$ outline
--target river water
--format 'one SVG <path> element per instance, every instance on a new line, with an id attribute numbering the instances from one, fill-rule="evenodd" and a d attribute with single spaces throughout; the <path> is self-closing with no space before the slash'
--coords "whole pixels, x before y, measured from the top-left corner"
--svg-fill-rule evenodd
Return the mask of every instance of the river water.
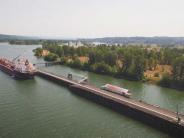
<path id="1" fill-rule="evenodd" d="M 107 108 L 87 100 L 70 92 L 67 88 L 58 85 L 38 77 L 33 80 L 19 81 L 21 80 L 15 80 L 9 76 L 0 71 L 0 138 L 67 138 L 111 138 L 140 138 L 144 137 L 155 138 L 169 138 L 170 136 L 146 125 L 140 122 L 127 117 L 113 111 Z M 68 73 L 73 73 L 88 76 L 89 82 L 97 86 L 100 86 L 106 83 L 109 83 L 121 86 L 131 90 L 133 97 L 152 104 L 176 111 L 176 107 L 178 104 L 180 113 L 184 113 L 184 92 L 165 88 L 150 84 L 145 84 L 138 82 L 133 82 L 92 73 L 78 70 L 63 66 L 57 65 L 58 66 L 42 67 L 42 69 L 62 75 L 66 75 Z M 42 59 L 38 59 L 33 56 L 32 50 L 38 46 L 10 45 L 6 43 L 0 43 L 0 57 L 8 57 L 12 59 L 20 54 L 26 57 L 34 63 L 42 62 Z"/>

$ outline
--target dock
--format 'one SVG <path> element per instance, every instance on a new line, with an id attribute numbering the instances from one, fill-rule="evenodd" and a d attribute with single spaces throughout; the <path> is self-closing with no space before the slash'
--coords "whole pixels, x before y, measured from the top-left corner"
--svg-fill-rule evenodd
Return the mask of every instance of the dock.
<path id="1" fill-rule="evenodd" d="M 41 62 L 32 64 L 35 66 L 36 65 L 42 65 L 47 66 L 58 65 L 62 63 L 60 61 L 56 61 L 54 62 Z"/>
<path id="2" fill-rule="evenodd" d="M 73 80 L 68 79 L 67 77 L 61 76 L 55 74 L 40 70 L 39 69 L 37 75 L 46 79 L 67 87 L 74 93 L 84 97 L 102 105 L 103 105 L 123 114 L 129 117 L 131 117 L 157 129 L 176 137 L 184 137 L 184 115 L 180 114 L 179 115 L 175 112 L 162 108 L 161 107 L 149 104 L 142 101 L 139 101 L 135 99 L 129 98 L 124 97 L 120 95 L 102 90 L 96 87 L 86 83 L 83 84 Z"/>

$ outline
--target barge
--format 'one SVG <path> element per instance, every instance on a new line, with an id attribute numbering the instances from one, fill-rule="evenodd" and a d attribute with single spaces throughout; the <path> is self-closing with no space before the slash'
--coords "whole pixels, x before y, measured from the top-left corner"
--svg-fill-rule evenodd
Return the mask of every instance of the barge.
<path id="1" fill-rule="evenodd" d="M 109 91 L 123 96 L 129 98 L 130 98 L 131 94 L 128 89 L 125 89 L 114 85 L 108 84 L 104 84 L 106 85 L 101 86 L 101 89 Z"/>

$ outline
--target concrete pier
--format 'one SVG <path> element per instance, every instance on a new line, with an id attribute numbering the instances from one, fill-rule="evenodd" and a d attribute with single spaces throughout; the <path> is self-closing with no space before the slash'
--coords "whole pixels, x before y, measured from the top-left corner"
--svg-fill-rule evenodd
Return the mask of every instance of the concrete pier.
<path id="1" fill-rule="evenodd" d="M 134 99 L 128 98 L 123 97 L 123 96 L 102 90 L 94 86 L 92 86 L 88 84 L 81 84 L 75 81 L 67 79 L 67 78 L 62 76 L 58 76 L 54 74 L 39 70 L 38 71 L 38 76 L 45 78 L 49 80 L 68 87 L 74 93 L 94 101 L 97 103 L 104 105 L 125 115 L 141 121 L 144 123 L 149 124 L 149 125 L 165 132 L 176 137 L 184 137 L 184 115 L 179 115 L 180 120 L 178 120 L 177 115 L 177 113 L 172 111 L 161 108 L 157 106 L 151 105 Z"/>
<path id="2" fill-rule="evenodd" d="M 58 65 L 62 63 L 58 61 L 54 61 L 56 62 L 43 62 L 32 64 L 35 65 L 42 65 L 47 66 Z"/>

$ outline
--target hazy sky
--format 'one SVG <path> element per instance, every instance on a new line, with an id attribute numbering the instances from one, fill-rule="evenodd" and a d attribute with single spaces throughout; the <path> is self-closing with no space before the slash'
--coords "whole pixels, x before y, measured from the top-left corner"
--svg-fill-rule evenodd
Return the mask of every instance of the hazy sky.
<path id="1" fill-rule="evenodd" d="M 184 36 L 184 0 L 0 0 L 0 33 L 11 34 L 23 35 L 40 36 L 63 37 L 67 38 L 68 37 L 76 38 L 83 37 L 93 37 L 116 36 Z"/>

